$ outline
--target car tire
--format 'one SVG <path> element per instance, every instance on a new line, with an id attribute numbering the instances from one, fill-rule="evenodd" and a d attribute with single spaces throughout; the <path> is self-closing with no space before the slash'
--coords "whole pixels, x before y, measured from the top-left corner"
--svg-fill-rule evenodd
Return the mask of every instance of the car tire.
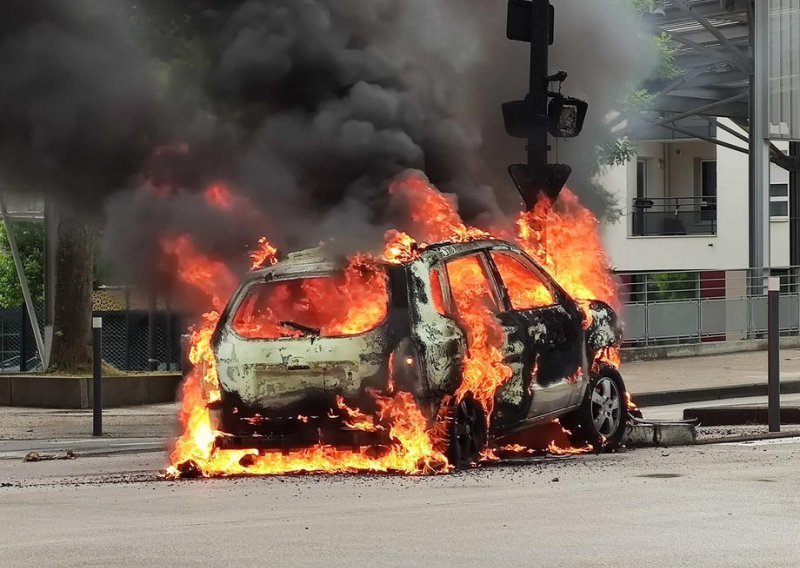
<path id="1" fill-rule="evenodd" d="M 580 408 L 561 418 L 561 423 L 568 432 L 572 443 L 577 446 L 592 445 L 596 450 L 613 451 L 620 446 L 627 423 L 627 402 L 625 385 L 620 374 L 612 366 L 604 365 L 591 376 Z"/>
<path id="2" fill-rule="evenodd" d="M 480 453 L 487 447 L 488 431 L 484 412 L 482 407 L 475 399 L 468 395 L 460 401 L 454 403 L 448 410 L 448 441 L 447 456 L 450 463 L 456 470 L 467 469 L 480 458 Z"/>

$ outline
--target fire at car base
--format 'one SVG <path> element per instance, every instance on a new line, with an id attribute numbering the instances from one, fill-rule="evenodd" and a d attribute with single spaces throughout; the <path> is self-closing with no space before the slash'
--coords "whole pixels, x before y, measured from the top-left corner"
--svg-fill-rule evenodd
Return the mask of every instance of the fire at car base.
<path id="1" fill-rule="evenodd" d="M 258 447 L 229 449 L 219 445 L 225 434 L 218 431 L 214 415 L 222 396 L 219 374 L 221 362 L 214 352 L 213 339 L 218 323 L 238 280 L 226 265 L 199 253 L 186 236 L 163 241 L 164 252 L 176 256 L 181 281 L 206 295 L 212 308 L 191 331 L 189 358 L 192 365 L 184 384 L 181 416 L 184 429 L 172 453 L 168 477 L 255 475 L 305 473 L 388 472 L 419 474 L 446 472 L 454 469 L 447 452 L 447 433 L 443 431 L 443 410 L 468 400 L 479 405 L 489 423 L 498 391 L 508 385 L 514 373 L 504 360 L 505 344 L 501 323 L 482 303 L 457 298 L 459 321 L 467 340 L 467 352 L 459 366 L 460 383 L 432 417 L 430 409 L 422 407 L 411 392 L 400 389 L 391 375 L 396 365 L 390 362 L 387 391 L 368 390 L 374 404 L 374 415 L 346 405 L 340 398 L 330 412 L 345 419 L 353 430 L 382 431 L 387 443 L 346 448 L 320 442 L 300 449 L 266 450 Z M 544 200 L 518 218 L 515 233 L 505 229 L 486 231 L 464 225 L 454 205 L 420 174 L 411 173 L 398 178 L 391 187 L 393 198 L 401 199 L 409 211 L 410 232 L 388 231 L 383 255 L 378 258 L 363 253 L 352 256 L 344 270 L 344 281 L 350 285 L 318 287 L 322 300 L 337 306 L 336 331 L 352 335 L 371 329 L 385 317 L 386 305 L 375 299 L 385 294 L 386 282 L 379 269 L 380 264 L 407 265 L 434 245 L 497 239 L 513 242 L 546 269 L 559 285 L 581 304 L 585 329 L 600 315 L 588 300 L 597 299 L 617 308 L 616 287 L 608 269 L 608 262 L 597 231 L 598 221 L 566 189 L 555 205 Z M 614 330 L 605 329 L 608 341 L 589 365 L 596 369 L 599 365 L 619 366 L 618 347 Z M 265 237 L 251 254 L 254 270 L 275 265 L 278 252 Z M 576 447 L 552 440 L 546 449 L 552 454 L 583 453 L 596 449 L 588 444 Z M 466 265 L 448 275 L 469 282 L 475 267 Z M 505 445 L 502 452 L 530 453 L 526 446 Z M 281 337 L 305 333 L 303 326 L 280 330 Z M 300 426 L 310 418 L 300 413 L 292 418 Z M 490 448 L 481 455 L 490 461 L 498 454 Z M 538 361 L 528 382 L 535 383 Z M 325 336 L 314 339 L 324 344 Z"/>

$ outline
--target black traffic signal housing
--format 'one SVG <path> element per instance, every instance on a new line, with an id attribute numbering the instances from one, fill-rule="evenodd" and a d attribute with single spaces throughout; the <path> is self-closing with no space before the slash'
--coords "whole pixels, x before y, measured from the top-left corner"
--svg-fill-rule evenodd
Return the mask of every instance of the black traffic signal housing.
<path id="1" fill-rule="evenodd" d="M 532 2 L 529 0 L 509 0 L 507 14 L 507 38 L 511 40 L 530 43 L 532 40 Z M 548 45 L 553 45 L 554 39 L 555 10 L 552 5 L 548 5 L 549 24 Z"/>

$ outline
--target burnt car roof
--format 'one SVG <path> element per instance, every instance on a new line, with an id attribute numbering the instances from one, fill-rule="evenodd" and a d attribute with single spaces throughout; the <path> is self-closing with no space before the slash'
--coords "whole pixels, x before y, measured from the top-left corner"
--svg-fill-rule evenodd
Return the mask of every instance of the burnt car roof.
<path id="1" fill-rule="evenodd" d="M 347 258 L 343 255 L 331 255 L 322 246 L 290 253 L 276 264 L 251 272 L 245 280 L 270 279 L 280 279 L 309 274 L 321 274 L 332 273 L 343 268 L 347 262 Z M 409 265 L 421 261 L 439 261 L 473 252 L 492 249 L 510 250 L 523 254 L 538 266 L 534 259 L 530 258 L 520 247 L 513 243 L 498 239 L 480 239 L 463 242 L 447 241 L 435 243 L 420 249 L 418 257 L 411 261 L 403 264 Z M 378 263 L 392 268 L 397 265 L 376 259 Z"/>

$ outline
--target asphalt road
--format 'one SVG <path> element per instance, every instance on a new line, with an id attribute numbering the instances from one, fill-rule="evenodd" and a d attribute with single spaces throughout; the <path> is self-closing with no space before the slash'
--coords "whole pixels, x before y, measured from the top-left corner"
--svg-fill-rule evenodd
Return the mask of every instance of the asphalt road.
<path id="1" fill-rule="evenodd" d="M 117 454 L 58 462 L 24 463 L 17 459 L 0 459 L 0 563 L 4 568 L 48 566 L 86 567 L 323 566 L 614 566 L 796 566 L 800 557 L 800 437 L 763 445 L 728 445 L 628 451 L 620 454 L 559 459 L 553 458 L 483 468 L 457 474 L 416 478 L 389 476 L 306 476 L 166 482 L 154 478 L 165 457 L 161 453 Z"/>

